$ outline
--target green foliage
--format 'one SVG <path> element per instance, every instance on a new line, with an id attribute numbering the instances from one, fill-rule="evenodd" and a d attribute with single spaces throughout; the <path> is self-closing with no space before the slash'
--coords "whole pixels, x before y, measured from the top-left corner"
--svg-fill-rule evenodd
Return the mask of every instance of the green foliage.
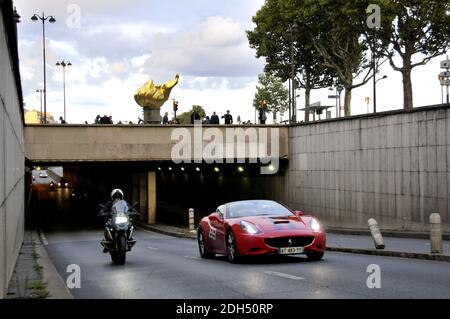
<path id="1" fill-rule="evenodd" d="M 433 58 L 443 54 L 450 49 L 450 2 L 446 0 L 376 0 L 372 3 L 377 4 L 381 7 L 382 19 L 382 28 L 371 34 L 383 45 L 380 54 L 388 58 L 393 69 L 402 73 L 403 77 L 404 93 L 404 108 L 408 109 L 413 107 L 411 76 L 411 70 L 418 66 L 425 65 Z M 402 61 L 402 65 L 398 65 L 394 59 L 395 56 L 399 56 Z M 416 54 L 417 58 L 413 59 Z"/>
<path id="2" fill-rule="evenodd" d="M 200 118 L 203 119 L 206 117 L 206 113 L 203 107 L 199 105 L 193 105 L 192 110 L 191 108 L 191 112 L 195 112 L 194 111 L 198 114 L 199 114 Z"/>
<path id="3" fill-rule="evenodd" d="M 263 73 L 259 77 L 259 85 L 255 88 L 257 89 L 253 103 L 253 105 L 256 109 L 260 109 L 262 106 L 262 102 L 266 100 L 266 106 L 267 110 L 275 115 L 279 112 L 284 113 L 288 109 L 289 101 L 289 92 L 283 84 L 280 79 L 270 74 Z"/>
<path id="4" fill-rule="evenodd" d="M 294 73 L 298 81 L 301 88 L 310 89 L 315 89 L 330 86 L 335 75 L 333 70 L 325 66 L 323 59 L 309 39 L 306 29 L 302 23 L 299 9 L 304 5 L 305 1 L 293 0 L 267 0 L 263 7 L 259 10 L 253 18 L 253 21 L 256 25 L 255 29 L 247 32 L 248 39 L 251 47 L 255 49 L 257 58 L 264 57 L 266 60 L 265 72 L 276 74 L 283 82 L 292 77 L 292 60 L 291 43 L 294 53 Z M 299 26 L 295 29 L 290 27 L 295 24 Z"/>
<path id="5" fill-rule="evenodd" d="M 333 85 L 333 77 L 338 77 L 340 82 L 348 92 L 346 100 L 346 113 L 350 114 L 350 104 L 351 90 L 366 83 L 370 78 L 370 65 L 364 54 L 368 48 L 363 36 L 366 17 L 366 9 L 370 0 L 267 0 L 264 5 L 257 13 L 253 20 L 257 26 L 254 31 L 248 32 L 249 44 L 257 50 L 257 56 L 266 58 L 266 71 L 271 72 L 279 76 L 284 80 L 290 77 L 290 63 L 291 59 L 290 50 L 291 40 L 294 44 L 295 75 L 299 78 L 300 87 L 306 89 L 307 104 L 309 100 L 309 90 Z M 353 79 L 367 69 L 369 70 L 361 84 L 353 84 Z M 298 25 L 297 29 L 291 32 L 293 23 Z"/>
<path id="6" fill-rule="evenodd" d="M 177 118 L 181 125 L 182 124 L 191 124 L 191 114 L 195 111 L 199 114 L 201 119 L 203 119 L 206 117 L 206 113 L 203 107 L 199 105 L 193 105 L 190 111 L 182 113 L 181 114 L 177 116 Z"/>

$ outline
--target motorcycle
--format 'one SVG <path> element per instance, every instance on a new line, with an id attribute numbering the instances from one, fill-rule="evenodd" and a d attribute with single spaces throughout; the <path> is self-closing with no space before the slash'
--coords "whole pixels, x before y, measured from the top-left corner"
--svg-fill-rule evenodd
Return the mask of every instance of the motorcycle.
<path id="1" fill-rule="evenodd" d="M 133 246 L 137 243 L 133 236 L 134 227 L 132 220 L 132 215 L 139 215 L 135 208 L 136 204 L 130 207 L 126 201 L 120 199 L 120 201 L 113 203 L 111 208 L 107 207 L 107 205 L 99 205 L 101 210 L 98 216 L 106 216 L 110 217 L 106 224 L 105 233 L 105 237 L 101 242 L 101 244 L 104 248 L 104 253 L 110 253 L 112 261 L 116 264 L 124 265 L 126 261 L 126 253 L 132 250 Z"/>

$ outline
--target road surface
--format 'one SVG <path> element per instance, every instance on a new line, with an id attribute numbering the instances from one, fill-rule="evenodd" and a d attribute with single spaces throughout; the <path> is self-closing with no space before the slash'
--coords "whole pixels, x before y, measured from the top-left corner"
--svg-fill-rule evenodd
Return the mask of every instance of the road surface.
<path id="1" fill-rule="evenodd" d="M 242 264 L 231 264 L 223 257 L 218 257 L 212 260 L 199 259 L 196 240 L 175 238 L 142 230 L 136 232 L 138 242 L 132 252 L 127 255 L 127 262 L 125 266 L 117 266 L 112 264 L 108 254 L 103 254 L 99 242 L 103 232 L 101 228 L 88 230 L 57 231 L 46 234 L 48 244 L 47 249 L 57 269 L 63 278 L 67 278 L 66 267 L 75 263 L 81 267 L 81 288 L 70 291 L 75 298 L 211 298 L 297 298 L 450 298 L 450 268 L 448 263 L 442 262 L 328 252 L 321 262 L 311 262 L 302 256 L 278 258 L 266 258 L 246 261 Z M 381 289 L 368 289 L 366 282 L 368 276 L 367 267 L 373 264 L 379 265 L 381 270 Z"/>

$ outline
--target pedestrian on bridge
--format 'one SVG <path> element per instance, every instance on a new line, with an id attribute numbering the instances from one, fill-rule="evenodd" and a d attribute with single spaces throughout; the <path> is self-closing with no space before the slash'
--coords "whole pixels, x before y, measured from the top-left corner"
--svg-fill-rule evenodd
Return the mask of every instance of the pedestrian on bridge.
<path id="1" fill-rule="evenodd" d="M 231 115 L 229 110 L 227 110 L 227 113 L 221 117 L 225 119 L 225 123 L 226 125 L 230 125 L 233 124 L 233 119 L 232 115 Z"/>

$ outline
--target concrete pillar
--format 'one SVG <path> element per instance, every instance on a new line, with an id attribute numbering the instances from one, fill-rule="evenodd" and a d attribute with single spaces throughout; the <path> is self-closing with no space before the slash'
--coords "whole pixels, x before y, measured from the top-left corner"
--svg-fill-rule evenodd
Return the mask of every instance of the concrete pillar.
<path id="1" fill-rule="evenodd" d="M 139 211 L 141 215 L 141 222 L 148 222 L 148 212 L 147 214 L 148 208 L 148 182 L 147 173 L 140 173 L 139 176 Z"/>
<path id="2" fill-rule="evenodd" d="M 131 201 L 134 205 L 135 202 L 140 202 L 140 181 L 139 174 L 135 173 L 133 174 L 132 183 L 132 196 Z"/>
<path id="3" fill-rule="evenodd" d="M 145 108 L 143 109 L 144 113 L 144 123 L 147 124 L 161 124 L 161 114 L 159 109 L 153 109 Z"/>
<path id="4" fill-rule="evenodd" d="M 439 214 L 435 213 L 430 215 L 430 228 L 431 250 L 431 254 L 442 254 L 443 252 L 442 234 L 441 223 L 441 219 Z"/>
<path id="5" fill-rule="evenodd" d="M 148 224 L 152 224 L 156 223 L 156 173 L 154 172 L 148 172 L 148 197 L 147 195 L 148 201 Z"/>
<path id="6" fill-rule="evenodd" d="M 384 249 L 385 247 L 384 241 L 377 222 L 375 219 L 369 219 L 368 221 L 368 225 L 370 229 L 374 242 L 376 249 Z"/>

